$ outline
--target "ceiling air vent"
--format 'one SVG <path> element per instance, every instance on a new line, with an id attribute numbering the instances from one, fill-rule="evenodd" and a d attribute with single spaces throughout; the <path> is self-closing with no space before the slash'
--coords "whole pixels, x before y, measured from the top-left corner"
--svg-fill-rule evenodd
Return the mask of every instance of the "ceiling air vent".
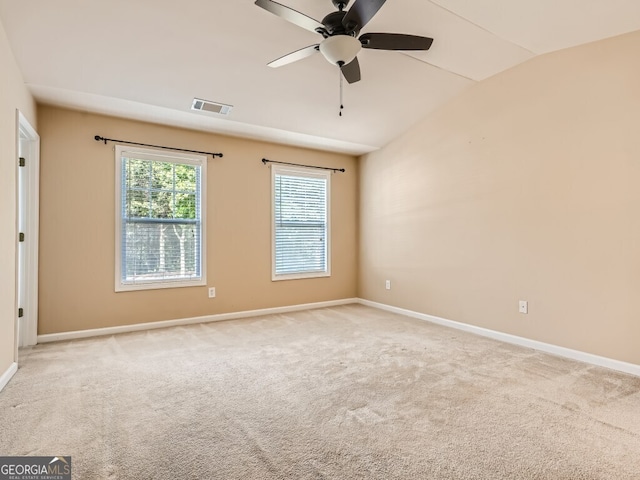
<path id="1" fill-rule="evenodd" d="M 191 108 L 192 110 L 201 111 L 205 111 L 219 114 L 224 115 L 228 115 L 233 107 L 230 105 L 223 104 L 201 99 L 194 98 Z"/>

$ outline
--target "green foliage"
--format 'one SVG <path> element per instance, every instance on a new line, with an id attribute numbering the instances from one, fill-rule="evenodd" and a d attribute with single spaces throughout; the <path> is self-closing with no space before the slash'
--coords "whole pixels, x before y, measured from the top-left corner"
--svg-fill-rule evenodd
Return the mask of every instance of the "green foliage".
<path id="1" fill-rule="evenodd" d="M 185 219 L 196 219 L 197 167 L 190 165 L 135 159 L 124 159 L 125 191 L 125 211 L 128 218 Z"/>

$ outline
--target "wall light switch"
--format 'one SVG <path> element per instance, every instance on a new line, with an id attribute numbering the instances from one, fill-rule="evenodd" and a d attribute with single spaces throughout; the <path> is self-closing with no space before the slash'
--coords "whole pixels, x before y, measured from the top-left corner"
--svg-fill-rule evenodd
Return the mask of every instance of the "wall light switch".
<path id="1" fill-rule="evenodd" d="M 521 300 L 520 302 L 519 300 L 519 313 L 526 314 L 528 313 L 528 302 L 526 301 Z"/>
<path id="2" fill-rule="evenodd" d="M 208 294 L 209 298 L 215 298 L 216 296 L 216 291 L 215 287 L 210 287 L 208 290 Z"/>

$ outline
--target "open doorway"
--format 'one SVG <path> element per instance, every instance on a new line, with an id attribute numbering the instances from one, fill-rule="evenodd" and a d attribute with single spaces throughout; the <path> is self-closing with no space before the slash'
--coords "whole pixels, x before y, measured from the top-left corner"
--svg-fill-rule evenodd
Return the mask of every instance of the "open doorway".
<path id="1" fill-rule="evenodd" d="M 40 142 L 39 135 L 22 114 L 18 110 L 17 115 L 17 149 L 18 153 L 17 166 L 17 217 L 18 241 L 16 265 L 17 274 L 16 311 L 16 347 L 35 345 L 37 341 L 38 295 L 38 258 L 39 218 L 39 156 Z M 18 361 L 18 348 L 15 348 L 15 361 Z"/>

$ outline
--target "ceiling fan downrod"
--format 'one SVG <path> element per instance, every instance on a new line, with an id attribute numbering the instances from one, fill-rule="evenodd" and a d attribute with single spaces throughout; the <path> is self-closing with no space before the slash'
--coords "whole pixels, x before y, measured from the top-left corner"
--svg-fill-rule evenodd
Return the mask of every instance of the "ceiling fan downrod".
<path id="1" fill-rule="evenodd" d="M 332 0 L 333 5 L 341 12 L 342 12 L 349 2 L 348 0 L 347 1 L 343 0 Z"/>

